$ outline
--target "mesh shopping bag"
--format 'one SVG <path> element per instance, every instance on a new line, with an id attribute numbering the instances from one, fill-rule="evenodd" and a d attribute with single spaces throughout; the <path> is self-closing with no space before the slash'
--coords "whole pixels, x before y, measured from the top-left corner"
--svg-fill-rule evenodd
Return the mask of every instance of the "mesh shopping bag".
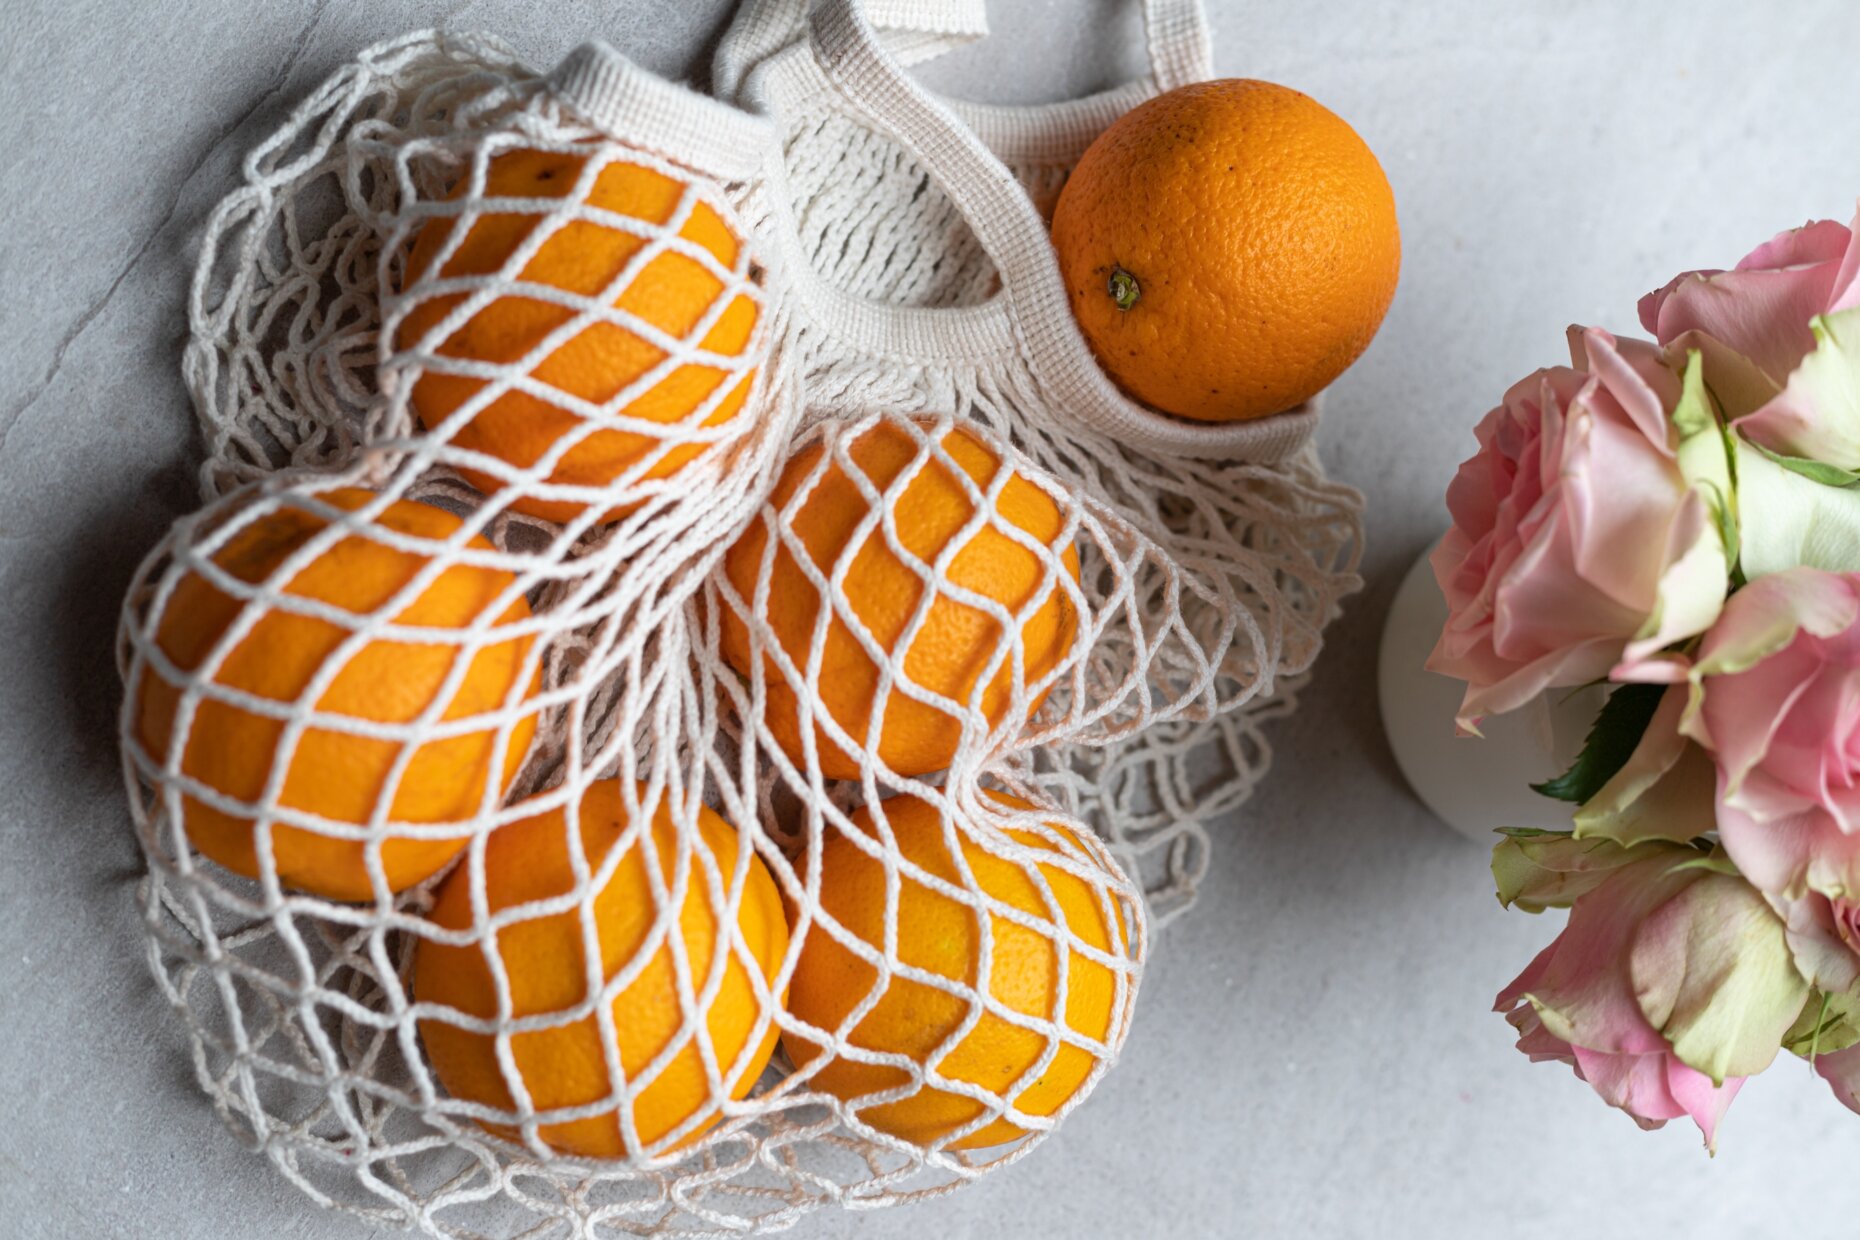
<path id="1" fill-rule="evenodd" d="M 778 1228 L 825 1202 L 870 1206 L 941 1193 L 1025 1154 L 1091 1094 L 1127 1035 L 1154 925 L 1186 907 L 1206 859 L 1207 821 L 1242 801 L 1270 759 L 1258 728 L 1284 711 L 1354 573 L 1359 502 L 1305 448 L 1311 410 L 1240 428 L 1185 427 L 1128 403 L 1092 365 L 1060 296 L 1037 207 L 1093 133 L 1138 99 L 1207 70 L 1194 5 L 1148 5 L 1156 74 L 1103 98 L 1014 114 L 955 109 L 920 90 L 899 63 L 976 32 L 970 5 L 746 4 L 719 54 L 720 103 L 659 80 L 593 44 L 544 77 L 487 39 L 415 35 L 369 50 L 300 105 L 211 219 L 191 301 L 186 372 L 207 439 L 206 508 L 178 523 L 144 564 L 123 610 L 123 760 L 149 876 L 141 888 L 151 967 L 188 1030 L 198 1079 L 225 1119 L 316 1200 L 440 1235 L 715 1233 Z"/>

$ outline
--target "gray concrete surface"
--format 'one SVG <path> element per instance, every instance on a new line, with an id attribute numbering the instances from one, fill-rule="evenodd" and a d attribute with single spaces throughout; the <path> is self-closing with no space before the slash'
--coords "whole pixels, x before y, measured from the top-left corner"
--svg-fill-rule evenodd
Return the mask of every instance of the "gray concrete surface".
<path id="1" fill-rule="evenodd" d="M 1852 89 L 1860 7 L 1849 3 L 1404 3 L 1211 0 L 1221 70 L 1298 85 L 1346 116 L 1382 155 L 1400 201 L 1406 256 L 1402 289 L 1380 339 L 1333 391 L 1323 438 L 1331 467 L 1370 496 L 1368 587 L 1339 624 L 1305 709 L 1279 732 L 1275 779 L 1222 836 L 1202 905 L 1163 940 L 1124 1063 L 1062 1133 L 1022 1164 L 944 1202 L 879 1215 L 815 1217 L 796 1234 L 825 1237 L 1376 1236 L 1833 1235 L 1859 1206 L 1860 1125 L 1794 1062 L 1745 1088 L 1712 1161 L 1685 1127 L 1643 1136 L 1560 1068 L 1525 1064 L 1489 1000 L 1556 927 L 1496 907 L 1479 850 L 1431 820 L 1400 784 L 1377 726 L 1372 667 L 1380 616 L 1403 569 L 1441 524 L 1440 493 L 1475 419 L 1515 376 L 1557 358 L 1570 320 L 1633 328 L 1635 297 L 1683 267 L 1729 262 L 1772 230 L 1816 214 L 1846 217 L 1860 188 L 1860 117 Z M 540 64 L 598 32 L 657 70 L 700 78 L 730 0 L 452 1 L 5 0 L 0 22 L 0 1232 L 8 1237 L 359 1237 L 369 1228 L 317 1210 L 229 1138 L 202 1100 L 142 963 L 129 889 L 136 869 L 112 744 L 114 611 L 134 562 L 192 496 L 196 442 L 177 368 L 193 239 L 242 154 L 302 93 L 364 43 L 433 23 L 500 33 Z M 925 70 L 938 88 L 1004 102 L 1050 99 L 1106 85 L 1138 67 L 1132 6 L 1115 0 L 995 0 L 993 39 Z"/>

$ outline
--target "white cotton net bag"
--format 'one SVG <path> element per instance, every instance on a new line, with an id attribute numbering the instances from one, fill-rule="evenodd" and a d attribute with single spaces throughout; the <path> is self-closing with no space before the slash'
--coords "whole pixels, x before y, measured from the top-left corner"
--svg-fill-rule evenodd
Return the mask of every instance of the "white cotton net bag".
<path id="1" fill-rule="evenodd" d="M 1150 915 L 1161 923 L 1189 908 L 1208 859 L 1207 824 L 1236 809 L 1264 774 L 1272 756 L 1261 725 L 1288 712 L 1341 599 L 1358 588 L 1361 495 L 1326 478 L 1310 443 L 1317 403 L 1258 422 L 1211 426 L 1165 418 L 1123 397 L 1098 368 L 1072 317 L 1043 222 L 1071 166 L 1100 131 L 1130 108 L 1164 90 L 1213 76 L 1206 21 L 1196 0 L 1145 0 L 1143 14 L 1151 74 L 1102 94 L 1045 107 L 1003 107 L 937 99 L 899 69 L 986 33 L 980 0 L 906 0 L 861 6 L 770 0 L 744 5 L 718 52 L 713 78 L 719 93 L 777 121 L 783 152 L 744 206 L 781 260 L 792 292 L 777 311 L 807 370 L 807 418 L 955 409 L 969 423 L 996 429 L 1064 487 L 1101 498 L 1157 542 L 1188 586 L 1162 573 L 1135 589 L 1133 606 L 1158 633 L 1177 625 L 1193 633 L 1200 653 L 1179 664 L 1174 646 L 1150 652 L 1182 676 L 1175 693 L 1120 696 L 1125 723 L 1107 731 L 1043 730 L 1037 742 L 999 757 L 1095 829 L 1145 888 Z M 1097 648 L 1140 663 L 1148 634 L 1104 632 Z M 580 76 L 572 57 L 564 82 L 573 91 Z"/>
<path id="2" fill-rule="evenodd" d="M 867 1207 L 939 1194 L 1024 1155 L 1092 1092 L 1125 1038 L 1153 926 L 1187 906 L 1206 859 L 1207 821 L 1242 801 L 1270 761 L 1259 726 L 1283 712 L 1354 572 L 1360 500 L 1326 479 L 1308 447 L 1308 410 L 1244 428 L 1185 427 L 1128 403 L 1098 373 L 1069 319 L 1029 189 L 1049 196 L 1092 134 L 1137 100 L 1208 70 L 1193 5 L 1147 6 L 1156 74 L 1119 92 L 1048 110 L 952 109 L 916 88 L 897 63 L 980 32 L 973 4 L 805 5 L 748 2 L 718 55 L 719 103 L 659 80 L 594 44 L 542 77 L 488 39 L 416 34 L 372 49 L 326 82 L 245 165 L 245 179 L 208 222 L 184 367 L 207 440 L 206 509 L 178 523 L 144 564 L 122 614 L 124 768 L 149 873 L 141 888 L 151 967 L 189 1032 L 197 1077 L 225 1121 L 317 1201 L 440 1236 L 718 1234 L 780 1229 L 824 1202 Z"/>

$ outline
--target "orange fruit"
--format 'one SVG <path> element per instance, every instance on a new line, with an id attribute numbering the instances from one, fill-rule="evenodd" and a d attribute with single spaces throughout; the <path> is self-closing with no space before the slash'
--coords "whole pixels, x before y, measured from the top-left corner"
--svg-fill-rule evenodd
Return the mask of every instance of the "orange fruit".
<path id="1" fill-rule="evenodd" d="M 631 1118 L 641 1146 L 650 1146 L 683 1125 L 692 1125 L 672 1148 L 694 1141 L 720 1118 L 698 1041 L 707 1037 L 729 1098 L 740 1099 L 753 1087 L 772 1053 L 778 1033 L 774 1022 L 751 1044 L 762 1008 L 742 955 L 730 949 L 720 910 L 708 895 L 704 853 L 727 892 L 740 846 L 738 832 L 709 808 L 699 808 L 699 835 L 689 852 L 687 886 L 668 937 L 652 938 L 656 925 L 673 923 L 652 892 L 642 831 L 627 839 L 611 876 L 591 901 L 602 978 L 639 970 L 611 1002 L 616 1054 L 626 1081 L 611 1081 L 597 1017 L 592 1013 L 510 1036 L 510 1054 L 537 1113 L 613 1100 L 614 1106 L 587 1117 L 539 1125 L 539 1138 L 556 1151 L 599 1159 L 627 1156 L 616 1090 L 633 1082 L 684 1033 L 693 1035 L 631 1100 Z M 583 922 L 577 908 L 514 920 L 497 931 L 495 941 L 455 947 L 423 939 L 416 952 L 413 985 L 416 999 L 488 1020 L 498 1016 L 498 1000 L 488 953 L 496 951 L 509 985 L 512 1018 L 569 1012 L 588 998 Z M 487 840 L 481 876 L 491 914 L 574 892 L 567 814 L 559 808 L 502 827 Z M 453 1097 L 513 1111 L 517 1107 L 496 1055 L 496 1038 L 429 1017 L 419 1025 L 435 1074 Z M 751 855 L 736 921 L 765 985 L 773 979 L 788 948 L 788 931 L 778 890 L 760 858 Z M 579 805 L 579 836 L 591 874 L 596 874 L 630 827 L 617 779 L 590 784 Z M 446 879 L 430 917 L 435 924 L 454 931 L 472 927 L 471 883 L 478 870 L 467 862 Z M 670 934 L 681 939 L 693 994 L 702 996 L 718 949 L 729 951 L 719 989 L 698 1026 L 681 1008 Z M 658 870 L 669 892 L 674 879 L 679 838 L 669 804 L 660 803 L 650 827 Z M 484 1124 L 491 1132 L 518 1140 L 515 1125 Z"/>
<path id="2" fill-rule="evenodd" d="M 859 532 L 870 508 L 851 477 L 834 461 L 792 515 L 781 519 L 827 578 L 846 563 L 842 603 L 915 685 L 965 707 L 1005 636 L 988 613 L 947 596 L 948 585 L 974 591 L 1018 615 L 1049 585 L 1041 557 L 990 524 L 975 532 L 954 556 L 920 630 L 905 649 L 898 648 L 926 590 L 916 570 L 889 546 L 882 528 Z M 949 465 L 932 458 L 893 495 L 889 492 L 919 453 L 919 441 L 896 424 L 881 422 L 857 437 L 847 453 L 868 484 L 888 500 L 901 546 L 927 569 L 973 517 L 974 507 Z M 879 702 L 880 665 L 870 658 L 838 609 L 829 620 L 813 704 L 863 745 Z M 959 717 L 894 687 L 886 694 L 876 753 L 895 774 L 916 777 L 948 766 L 962 738 Z M 764 619 L 787 655 L 804 672 L 822 599 L 786 545 L 776 541 Z M 1073 605 L 1056 582 L 1022 624 L 1019 639 L 1028 684 L 1051 671 L 1072 647 L 1076 629 Z M 1013 474 L 999 493 L 994 518 L 1054 550 L 1065 522 L 1051 495 L 1020 474 Z M 805 770 L 800 702 L 771 657 L 767 662 L 768 726 L 788 756 Z M 726 554 L 724 572 L 745 603 L 753 606 L 768 544 L 768 524 L 757 519 Z M 992 448 L 958 427 L 941 437 L 942 450 L 985 492 L 1001 464 Z M 770 499 L 782 511 L 815 469 L 824 449 L 815 443 L 788 461 Z M 721 628 L 721 651 L 739 674 L 752 675 L 750 633 L 739 615 L 726 607 Z M 980 693 L 980 708 L 992 728 L 1004 717 L 1013 699 L 1013 662 L 1006 658 Z M 859 778 L 860 762 L 814 725 L 820 770 L 830 778 Z M 1080 573 L 1076 548 L 1068 542 L 1059 555 L 1074 582 Z"/>
<path id="3" fill-rule="evenodd" d="M 534 464 L 564 436 L 584 423 L 583 414 L 564 401 L 608 402 L 667 358 L 660 345 L 616 322 L 596 321 L 533 364 L 527 375 L 565 400 L 513 388 L 494 399 L 452 435 L 452 443 L 524 468 Z M 699 341 L 687 340 L 726 287 L 703 263 L 667 249 L 653 257 L 627 281 L 611 304 L 673 337 L 725 358 L 739 357 L 750 344 L 759 313 L 755 300 L 739 291 Z M 677 366 L 621 410 L 615 426 L 595 430 L 568 450 L 547 477 L 554 484 L 604 488 L 661 446 L 660 440 L 623 426 L 627 419 L 670 425 L 686 420 L 730 377 L 725 369 L 694 359 Z M 503 364 L 517 363 L 577 313 L 566 306 L 512 292 L 490 301 L 443 341 L 426 339 L 467 294 L 449 293 L 420 300 L 402 320 L 395 340 L 402 350 L 421 342 L 443 357 Z M 557 228 L 512 278 L 590 298 L 605 292 L 648 241 L 632 233 L 579 218 Z M 638 163 L 614 162 L 600 169 L 586 197 L 587 205 L 657 226 L 669 221 L 688 186 Z M 575 189 L 587 156 L 519 148 L 490 160 L 483 198 L 565 198 Z M 500 273 L 546 217 L 534 213 L 493 211 L 479 216 L 440 273 L 446 277 Z M 484 387 L 484 379 L 429 370 L 422 373 L 411 390 L 412 407 L 430 431 Z M 738 261 L 740 241 L 715 208 L 700 199 L 677 232 L 729 270 Z M 408 259 L 404 287 L 413 290 L 432 266 L 456 226 L 452 218 L 435 218 L 420 229 Z M 583 513 L 586 504 L 518 494 L 509 501 L 516 511 L 564 523 Z M 740 413 L 753 381 L 754 371 L 743 374 L 703 420 L 705 426 L 719 425 Z M 666 478 L 700 453 L 703 444 L 674 446 L 644 471 L 644 478 Z M 460 469 L 486 495 L 499 490 L 500 480 L 480 469 Z M 620 495 L 600 520 L 615 520 L 632 506 Z"/>
<path id="4" fill-rule="evenodd" d="M 498 730 L 489 718 L 484 727 L 419 743 L 400 774 L 387 815 L 391 824 L 457 824 L 457 836 L 416 839 L 390 831 L 378 846 L 389 889 L 396 892 L 434 874 L 463 847 L 492 775 Z M 460 642 L 399 640 L 381 637 L 354 650 L 314 706 L 319 713 L 378 723 L 409 723 L 428 709 L 467 646 Z M 404 743 L 319 727 L 304 729 L 290 756 L 278 804 L 343 823 L 368 823 L 403 751 Z M 294 705 L 353 629 L 289 610 L 270 610 L 260 618 L 214 672 L 213 684 Z M 202 698 L 189 728 L 180 770 L 221 795 L 248 804 L 258 802 L 273 771 L 284 723 L 211 697 Z M 337 541 L 278 587 L 283 594 L 325 603 L 357 617 L 358 628 L 427 565 L 430 559 L 353 533 Z M 366 865 L 367 844 L 276 823 L 271 828 L 272 858 L 282 884 L 337 900 L 366 900 L 375 895 Z M 191 572 L 178 582 L 157 628 L 156 644 L 182 671 L 193 672 L 247 606 Z M 261 584 L 329 523 L 308 512 L 286 506 L 256 519 L 233 535 L 211 557 L 214 564 L 243 583 Z M 510 572 L 453 563 L 391 619 L 394 624 L 442 629 L 467 627 L 513 582 Z M 533 638 L 521 635 L 479 647 L 440 717 L 452 722 L 501 712 L 519 676 Z M 189 839 L 202 854 L 247 878 L 259 875 L 255 822 L 185 796 L 182 819 Z M 150 667 L 141 680 L 137 718 L 139 740 L 151 758 L 164 759 L 172 738 L 180 691 Z M 414 538 L 442 541 L 459 529 L 458 517 L 425 503 L 400 499 L 374 519 L 378 527 Z M 495 789 L 501 795 L 527 753 L 536 726 L 533 714 L 513 725 Z M 367 490 L 344 488 L 317 496 L 323 504 L 353 512 L 376 498 Z M 519 596 L 497 618 L 500 626 L 529 618 L 529 605 Z M 491 544 L 475 536 L 468 546 L 491 551 Z"/>
<path id="5" fill-rule="evenodd" d="M 1105 130 L 1084 153 L 1061 192 L 1052 220 L 1052 238 L 1077 322 L 1103 368 L 1128 395 L 1159 410 L 1196 420 L 1220 422 L 1261 417 L 1286 410 L 1315 395 L 1348 367 L 1370 343 L 1394 295 L 1401 260 L 1393 191 L 1372 151 L 1344 121 L 1299 91 L 1256 80 L 1219 80 L 1183 86 L 1135 107 Z"/>
<path id="6" fill-rule="evenodd" d="M 1058 1011 L 1059 951 L 1050 935 L 1065 933 L 1113 958 L 1129 958 L 1129 931 L 1115 897 L 1108 919 L 1096 885 L 1057 865 L 1034 861 L 1057 906 L 1051 908 L 1022 864 L 992 854 L 958 826 L 959 847 L 981 893 L 1040 920 L 1045 932 L 991 913 L 988 994 L 1013 1013 L 1064 1025 L 1078 1035 L 1105 1044 L 1121 1034 L 1115 970 L 1074 950 L 1065 962 L 1065 1011 Z M 844 1037 L 852 1047 L 905 1057 L 951 1080 L 980 1086 L 1030 1116 L 1050 1116 L 1084 1087 L 1098 1062 L 1092 1051 L 1065 1041 L 1034 1081 L 1017 1085 L 1047 1051 L 1048 1037 L 989 1012 L 938 1061 L 934 1052 L 969 1017 L 971 1001 L 930 984 L 893 975 L 877 1004 Z M 907 870 L 900 876 L 895 911 L 898 961 L 970 988 L 978 985 L 982 960 L 978 910 L 911 877 Z M 878 982 L 878 972 L 818 923 L 808 928 L 797 960 L 787 1005 L 792 1015 L 830 1033 L 838 1030 Z M 882 955 L 886 951 L 887 885 L 883 864 L 844 835 L 834 835 L 821 846 L 819 906 L 851 936 Z M 985 1106 L 971 1097 L 927 1083 L 898 1100 L 859 1107 L 859 1118 L 879 1130 L 923 1146 L 937 1142 L 984 1115 Z M 902 858 L 957 888 L 967 887 L 947 844 L 942 813 L 926 801 L 902 794 L 881 803 Z M 911 1075 L 902 1067 L 833 1058 L 811 1078 L 811 1086 L 848 1102 L 905 1085 Z M 1030 829 L 1005 829 L 1007 839 L 1033 850 L 1068 856 L 1074 866 L 1102 865 L 1072 830 L 1055 821 L 1053 828 L 1074 846 L 1066 851 Z M 1025 1135 L 1021 1127 L 1003 1116 L 949 1143 L 963 1149 L 997 1145 Z M 827 1050 L 818 1042 L 790 1030 L 783 1042 L 797 1067 L 805 1069 Z M 854 824 L 874 840 L 882 838 L 867 809 L 853 815 Z M 1034 808 L 1021 798 L 991 792 L 996 801 L 1014 810 Z"/>

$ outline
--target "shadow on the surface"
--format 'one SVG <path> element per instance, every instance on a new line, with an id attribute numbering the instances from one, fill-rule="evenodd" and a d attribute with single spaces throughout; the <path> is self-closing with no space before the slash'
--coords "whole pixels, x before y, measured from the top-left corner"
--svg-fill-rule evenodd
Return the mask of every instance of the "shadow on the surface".
<path id="1" fill-rule="evenodd" d="M 1384 549 L 1364 562 L 1365 589 L 1344 604 L 1344 614 L 1327 630 L 1324 649 L 1293 716 L 1269 727 L 1276 760 L 1257 793 L 1238 813 L 1237 831 L 1217 834 L 1215 847 L 1243 850 L 1246 860 L 1228 873 L 1249 875 L 1246 902 L 1264 901 L 1271 916 L 1296 939 L 1295 923 L 1315 933 L 1341 908 L 1371 908 L 1393 896 L 1388 872 L 1428 863 L 1444 850 L 1459 850 L 1464 844 L 1414 796 L 1396 763 L 1381 722 L 1377 669 L 1381 632 L 1395 594 L 1415 558 L 1432 543 L 1432 530 L 1426 536 Z M 1276 829 L 1280 823 L 1299 823 L 1299 830 Z M 1262 888 L 1256 878 L 1268 873 L 1273 880 Z M 1386 868 L 1363 858 L 1386 858 Z"/>
<path id="2" fill-rule="evenodd" d="M 115 663 L 114 644 L 122 601 L 137 566 L 174 518 L 197 504 L 190 462 L 176 459 L 159 465 L 146 473 L 141 491 L 112 498 L 73 534 L 60 559 L 62 571 L 50 589 L 46 655 L 64 689 L 65 723 L 87 780 L 112 780 L 117 766 L 116 730 L 122 690 Z"/>

